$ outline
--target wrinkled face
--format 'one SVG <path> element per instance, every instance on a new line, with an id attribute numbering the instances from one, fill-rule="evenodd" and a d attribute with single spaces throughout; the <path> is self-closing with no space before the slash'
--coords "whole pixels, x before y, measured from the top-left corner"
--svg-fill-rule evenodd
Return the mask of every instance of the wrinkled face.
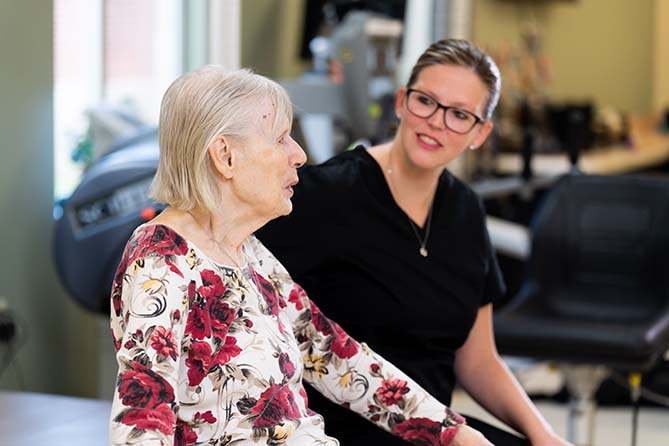
<path id="1" fill-rule="evenodd" d="M 293 187 L 298 181 L 297 168 L 306 162 L 306 155 L 304 151 L 290 135 L 290 123 L 287 119 L 280 127 L 278 131 L 272 132 L 275 113 L 273 104 L 267 99 L 258 109 L 258 121 L 250 136 L 244 138 L 241 143 L 242 149 L 236 158 L 235 179 L 234 183 L 235 191 L 239 199 L 250 205 L 256 214 L 270 220 L 279 216 L 289 214 L 292 210 L 291 198 L 293 194 Z"/>
<path id="2" fill-rule="evenodd" d="M 440 108 L 431 116 L 424 118 L 412 114 L 407 108 L 407 88 L 401 88 L 398 94 L 395 107 L 400 120 L 398 135 L 407 161 L 416 168 L 428 170 L 441 169 L 460 154 L 466 148 L 471 145 L 478 147 L 483 143 L 492 129 L 492 123 L 486 121 L 476 124 L 467 134 L 459 134 L 446 127 L 444 120 L 445 109 Z M 421 71 L 416 81 L 410 88 L 425 93 L 442 105 L 448 107 L 456 107 L 480 117 L 484 116 L 484 110 L 489 91 L 474 71 L 468 68 L 454 65 L 439 64 L 430 66 Z"/>

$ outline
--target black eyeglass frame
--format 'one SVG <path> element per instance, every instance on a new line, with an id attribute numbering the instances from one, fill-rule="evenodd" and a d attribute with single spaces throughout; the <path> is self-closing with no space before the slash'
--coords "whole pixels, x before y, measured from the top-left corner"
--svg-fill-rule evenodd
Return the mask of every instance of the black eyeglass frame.
<path id="1" fill-rule="evenodd" d="M 407 88 L 406 99 L 406 104 L 407 110 L 415 116 L 425 119 L 427 119 L 434 115 L 439 109 L 444 109 L 443 123 L 449 130 L 462 135 L 470 133 L 475 126 L 485 121 L 485 120 L 479 117 L 475 114 L 459 107 L 451 106 L 446 106 L 440 103 L 430 95 L 420 90 L 411 88 Z M 429 115 L 423 116 L 418 115 L 410 109 L 408 105 L 409 101 L 409 97 L 412 92 L 416 92 L 429 98 L 438 106 Z M 446 121 L 446 114 L 448 110 L 456 110 L 474 117 L 475 121 L 469 129 L 465 132 L 460 132 L 451 128 Z"/>

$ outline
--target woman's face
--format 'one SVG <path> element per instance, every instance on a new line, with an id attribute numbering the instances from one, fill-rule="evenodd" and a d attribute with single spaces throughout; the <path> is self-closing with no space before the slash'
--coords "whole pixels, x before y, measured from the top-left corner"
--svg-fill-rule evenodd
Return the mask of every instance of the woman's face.
<path id="1" fill-rule="evenodd" d="M 467 134 L 459 134 L 446 127 L 444 120 L 445 109 L 440 108 L 428 118 L 421 118 L 411 113 L 407 108 L 407 90 L 404 86 L 398 93 L 395 106 L 400 122 L 397 136 L 405 153 L 405 159 L 416 168 L 427 170 L 441 169 L 471 145 L 477 147 L 483 143 L 492 129 L 492 123 L 488 121 L 479 122 Z M 457 108 L 472 113 L 478 117 L 483 117 L 488 90 L 475 72 L 469 68 L 453 65 L 440 64 L 429 66 L 421 71 L 416 81 L 410 88 L 425 93 L 442 105 Z"/>
<path id="2" fill-rule="evenodd" d="M 290 122 L 285 122 L 278 132 L 272 134 L 272 127 L 275 111 L 271 102 L 267 100 L 258 109 L 259 120 L 251 135 L 241 142 L 242 149 L 236 159 L 235 177 L 234 186 L 237 197 L 251 207 L 256 214 L 270 220 L 279 216 L 289 214 L 292 210 L 291 198 L 293 194 L 293 187 L 298 181 L 297 168 L 306 162 L 306 155 L 304 151 L 290 135 Z"/>

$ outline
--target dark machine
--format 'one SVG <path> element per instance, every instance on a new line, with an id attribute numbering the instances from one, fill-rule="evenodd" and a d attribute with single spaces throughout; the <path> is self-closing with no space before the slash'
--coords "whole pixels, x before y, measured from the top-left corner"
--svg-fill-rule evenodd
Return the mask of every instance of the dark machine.
<path id="1" fill-rule="evenodd" d="M 287 89 L 295 107 L 295 126 L 299 127 L 304 137 L 298 139 L 313 161 L 320 162 L 342 151 L 354 141 L 377 143 L 389 137 L 396 122 L 394 111 L 395 89 L 394 76 L 397 66 L 402 26 L 401 21 L 363 11 L 351 11 L 327 38 L 319 37 L 312 41 L 311 49 L 314 54 L 314 65 L 317 69 L 296 79 L 283 81 L 282 85 Z M 316 124 L 314 117 L 318 117 L 318 128 L 313 128 Z M 326 72 L 329 65 L 335 74 Z"/>
<path id="2" fill-rule="evenodd" d="M 161 211 L 162 207 L 147 197 L 150 185 L 157 168 L 159 153 L 156 131 L 148 131 L 114 145 L 110 150 L 86 171 L 80 184 L 69 198 L 61 204 L 56 213 L 54 244 L 55 263 L 61 280 L 69 294 L 86 309 L 94 312 L 109 313 L 109 294 L 114 274 L 126 242 L 135 228 Z"/>

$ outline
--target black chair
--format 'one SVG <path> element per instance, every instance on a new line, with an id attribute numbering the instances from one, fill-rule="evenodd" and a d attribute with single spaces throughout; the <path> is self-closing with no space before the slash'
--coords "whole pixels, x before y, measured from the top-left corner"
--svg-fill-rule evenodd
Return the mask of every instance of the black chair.
<path id="1" fill-rule="evenodd" d="M 494 316 L 495 334 L 500 354 L 557 361 L 563 368 L 571 397 L 568 430 L 569 440 L 579 445 L 592 445 L 595 404 L 593 395 L 610 370 L 626 372 L 641 372 L 651 368 L 669 347 L 669 180 L 657 177 L 566 175 L 555 184 L 536 214 L 531 228 L 532 240 L 526 278 L 518 294 Z"/>

